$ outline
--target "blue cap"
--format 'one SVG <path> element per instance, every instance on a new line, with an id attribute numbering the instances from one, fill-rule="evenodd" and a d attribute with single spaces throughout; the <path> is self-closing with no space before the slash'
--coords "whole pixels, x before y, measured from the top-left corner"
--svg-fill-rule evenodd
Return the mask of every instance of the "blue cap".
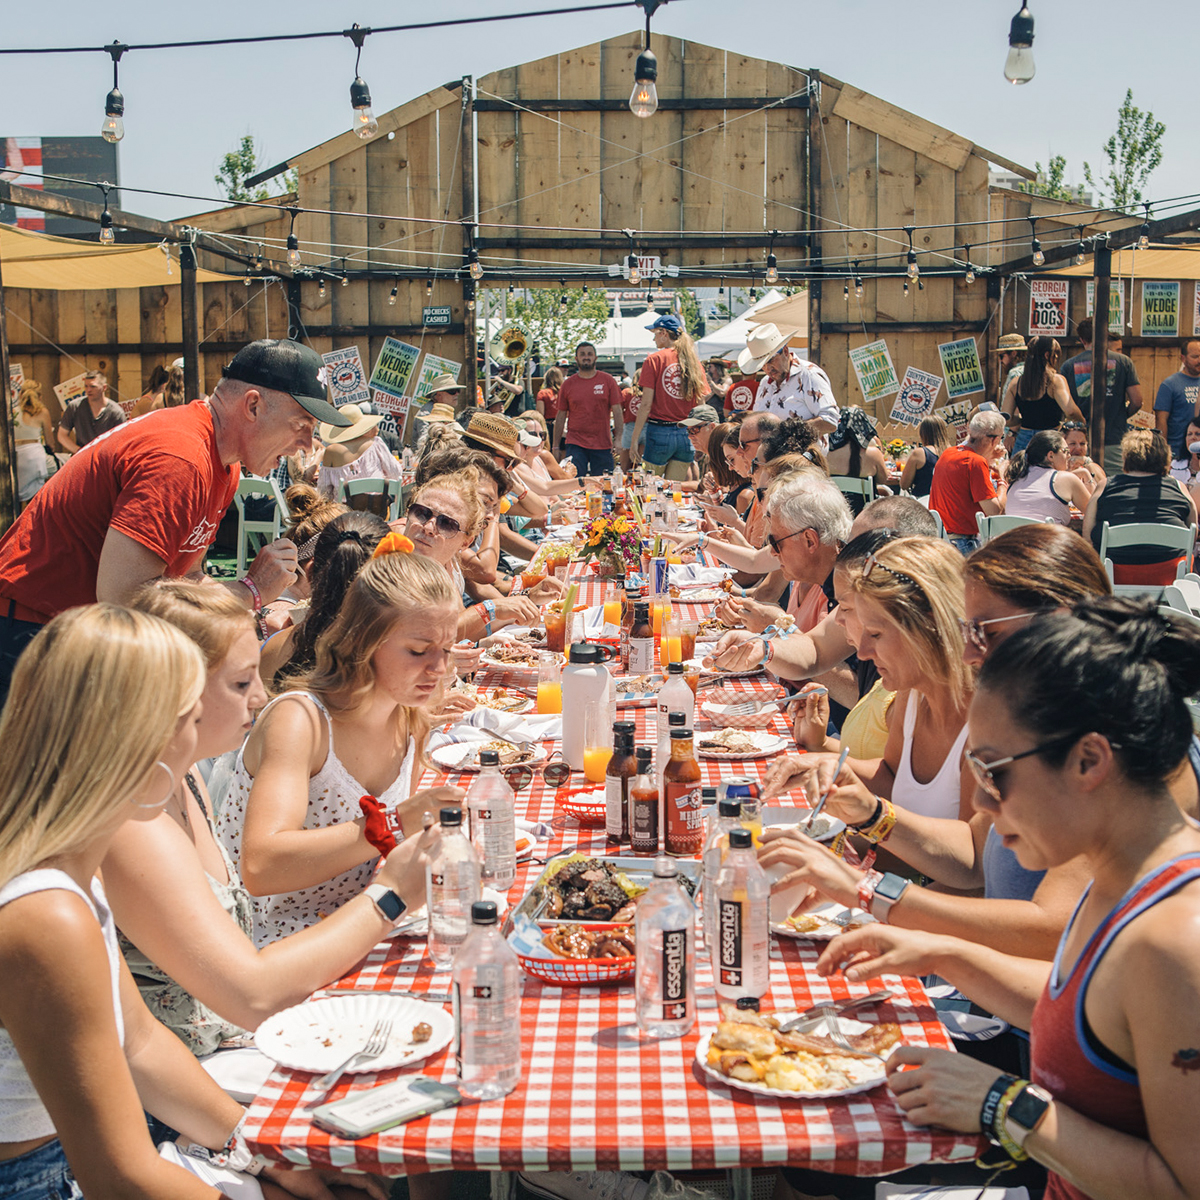
<path id="1" fill-rule="evenodd" d="M 648 330 L 664 329 L 672 333 L 679 333 L 683 331 L 683 325 L 679 318 L 673 315 L 660 315 L 653 323 L 646 327 Z"/>

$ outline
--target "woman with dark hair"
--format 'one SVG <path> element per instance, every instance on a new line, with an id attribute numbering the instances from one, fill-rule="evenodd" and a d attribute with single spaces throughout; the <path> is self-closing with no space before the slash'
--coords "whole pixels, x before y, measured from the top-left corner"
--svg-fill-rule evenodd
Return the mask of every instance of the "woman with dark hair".
<path id="1" fill-rule="evenodd" d="M 1030 1080 L 997 1077 L 995 1068 L 958 1054 L 901 1046 L 888 1061 L 889 1085 L 909 1121 L 967 1132 L 982 1131 L 1016 1159 L 1031 1158 L 1050 1169 L 1046 1200 L 1192 1196 L 1200 1192 L 1194 1116 L 1200 1075 L 1192 1066 L 1200 1057 L 1200 832 L 1174 804 L 1166 783 L 1187 753 L 1193 726 L 1186 700 L 1200 691 L 1200 634 L 1182 620 L 1127 600 L 1103 599 L 1040 619 L 1009 637 L 1004 652 L 986 661 L 971 709 L 968 762 L 976 782 L 976 802 L 1028 871 L 1048 871 L 1082 857 L 1095 874 L 1063 932 L 1053 962 L 1005 955 L 971 941 L 874 925 L 835 938 L 818 961 L 822 975 L 843 971 L 849 980 L 936 972 L 981 1005 L 1033 1033 Z"/>
<path id="2" fill-rule="evenodd" d="M 1090 457 L 1087 422 L 1072 420 L 1063 422 L 1059 427 L 1066 440 L 1066 450 L 1069 468 L 1083 479 L 1086 475 L 1085 483 L 1090 480 L 1093 486 L 1103 483 L 1107 476 L 1102 466 Z"/>
<path id="3" fill-rule="evenodd" d="M 917 497 L 929 496 L 934 468 L 942 451 L 956 444 L 954 429 L 940 416 L 933 414 L 921 420 L 918 426 L 918 444 L 910 452 L 900 479 L 900 487 Z"/>
<path id="4" fill-rule="evenodd" d="M 1169 474 L 1184 486 L 1194 497 L 1200 478 L 1200 417 L 1193 417 L 1188 423 L 1181 443 L 1173 451 L 1174 455 Z"/>
<path id="5" fill-rule="evenodd" d="M 819 441 L 808 424 L 798 416 L 791 416 L 784 419 L 764 434 L 758 461 L 766 463 L 787 455 L 801 454 L 827 474 L 832 473 L 825 455 L 821 450 Z"/>
<path id="6" fill-rule="evenodd" d="M 563 370 L 557 366 L 552 366 L 547 369 L 543 381 L 543 386 L 537 393 L 535 401 L 535 411 L 541 415 L 546 426 L 552 426 L 558 412 L 558 394 L 564 380 Z"/>
<path id="7" fill-rule="evenodd" d="M 1013 379 L 1006 388 L 1001 408 L 1010 429 L 1016 432 L 1013 448 L 1014 453 L 1026 448 L 1037 431 L 1056 428 L 1064 419 L 1083 419 L 1082 414 L 1072 398 L 1065 379 L 1057 370 L 1062 353 L 1057 340 L 1047 336 L 1037 336 L 1028 343 L 1023 373 Z"/>
<path id="8" fill-rule="evenodd" d="M 722 422 L 714 427 L 710 435 L 708 453 L 711 471 L 717 484 L 726 493 L 722 502 L 732 508 L 742 518 L 753 499 L 750 480 L 737 473 L 732 464 L 738 442 L 738 425 L 732 422 Z"/>
<path id="9" fill-rule="evenodd" d="M 875 426 L 865 412 L 856 405 L 841 410 L 838 427 L 829 437 L 827 462 L 830 475 L 873 479 L 878 493 L 889 494 L 887 464 L 882 450 L 877 444 Z M 847 496 L 855 516 L 865 505 L 864 497 Z"/>
<path id="10" fill-rule="evenodd" d="M 143 415 L 164 406 L 163 393 L 168 381 L 168 370 L 160 364 L 156 364 L 152 370 L 145 392 L 134 404 L 129 414 L 131 418 Z"/>
<path id="11" fill-rule="evenodd" d="M 1056 429 L 1041 430 L 1030 439 L 1026 448 L 1018 452 L 1009 464 L 1007 478 L 1009 488 L 1005 503 L 1005 515 L 1025 517 L 1040 521 L 1049 521 L 1065 526 L 1069 524 L 1071 516 L 1069 505 L 1073 504 L 1081 511 L 1086 507 L 1092 491 L 1091 486 L 1078 476 L 1068 471 L 1064 436 Z"/>
<path id="12" fill-rule="evenodd" d="M 1197 523 L 1197 504 L 1180 483 L 1169 476 L 1170 454 L 1162 434 L 1157 431 L 1134 429 L 1126 433 L 1121 442 L 1123 472 L 1111 477 L 1093 493 L 1084 514 L 1083 533 L 1099 551 L 1104 522 L 1113 526 L 1147 523 L 1186 528 Z M 1130 546 L 1113 550 L 1107 555 L 1113 563 L 1115 583 L 1153 586 L 1171 583 L 1183 555 L 1155 547 Z"/>

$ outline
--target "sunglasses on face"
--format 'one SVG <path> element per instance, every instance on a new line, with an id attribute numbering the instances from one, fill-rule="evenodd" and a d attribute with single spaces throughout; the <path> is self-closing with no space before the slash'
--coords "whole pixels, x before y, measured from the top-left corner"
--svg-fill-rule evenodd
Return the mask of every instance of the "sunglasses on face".
<path id="1" fill-rule="evenodd" d="M 535 775 L 534 769 L 528 765 L 518 764 L 502 770 L 503 776 L 514 791 L 520 791 L 529 786 Z M 571 767 L 566 762 L 553 762 L 547 764 L 541 771 L 542 778 L 550 786 L 557 788 L 563 787 L 569 780 L 571 775 Z"/>
<path id="2" fill-rule="evenodd" d="M 745 440 L 738 439 L 738 448 L 744 450 L 748 449 L 751 446 L 762 442 L 762 437 Z"/>
<path id="3" fill-rule="evenodd" d="M 1035 611 L 1031 611 L 979 621 L 979 620 L 959 618 L 959 624 L 965 641 L 981 653 L 987 653 L 988 647 L 986 628 L 993 625 L 1025 618 L 1033 618 L 1041 614 Z"/>
<path id="4" fill-rule="evenodd" d="M 778 538 L 771 534 L 767 534 L 767 542 L 771 550 L 778 555 L 780 545 L 785 541 L 801 533 L 806 532 L 809 527 L 804 527 Z"/>
<path id="5" fill-rule="evenodd" d="M 997 804 L 1003 803 L 1004 798 L 995 777 L 995 773 L 1023 759 L 1078 740 L 1084 734 L 1076 732 L 1050 739 L 1028 750 L 989 762 L 984 762 L 971 750 L 964 750 L 964 758 L 980 791 Z M 1110 743 L 1114 749 L 1118 748 L 1117 743 Z"/>
<path id="6" fill-rule="evenodd" d="M 769 489 L 769 486 L 755 487 L 755 493 L 758 500 L 760 502 L 764 500 Z"/>
<path id="7" fill-rule="evenodd" d="M 435 531 L 443 537 L 451 537 L 461 533 L 462 528 L 459 522 L 446 514 L 436 513 L 425 505 L 419 503 L 415 503 L 408 506 L 407 517 L 419 525 L 423 526 L 428 524 L 431 520 L 435 520 Z"/>

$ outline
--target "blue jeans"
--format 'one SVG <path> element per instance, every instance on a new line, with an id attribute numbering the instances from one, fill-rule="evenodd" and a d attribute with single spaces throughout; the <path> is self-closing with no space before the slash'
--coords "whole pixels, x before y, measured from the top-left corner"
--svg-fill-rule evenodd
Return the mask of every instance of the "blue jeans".
<path id="1" fill-rule="evenodd" d="M 682 426 L 653 424 L 648 422 L 645 427 L 645 447 L 644 458 L 646 462 L 658 466 L 664 465 L 672 460 L 688 463 L 694 462 L 695 455 L 686 431 Z"/>
<path id="2" fill-rule="evenodd" d="M 1013 449 L 1013 454 L 1025 450 L 1035 434 L 1040 431 L 1031 429 L 1023 428 L 1016 433 L 1014 438 Z"/>
<path id="3" fill-rule="evenodd" d="M 0 1200 L 82 1200 L 83 1195 L 73 1177 L 60 1142 L 56 1139 L 19 1157 L 0 1162 Z"/>
<path id="4" fill-rule="evenodd" d="M 586 475 L 598 476 L 603 475 L 611 475 L 615 467 L 615 461 L 612 449 L 591 449 L 564 442 L 565 456 L 576 466 L 577 476 L 581 479 Z"/>
<path id="5" fill-rule="evenodd" d="M 949 535 L 947 538 L 964 557 L 968 556 L 980 546 L 980 538 L 976 535 L 967 536 Z"/>

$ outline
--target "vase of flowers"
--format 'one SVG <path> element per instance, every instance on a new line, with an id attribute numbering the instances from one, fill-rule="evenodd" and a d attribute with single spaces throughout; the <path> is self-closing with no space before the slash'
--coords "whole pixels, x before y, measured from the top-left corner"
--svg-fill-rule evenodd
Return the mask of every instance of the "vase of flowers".
<path id="1" fill-rule="evenodd" d="M 640 567 L 641 553 L 640 535 L 636 523 L 627 516 L 599 516 L 588 521 L 583 528 L 584 542 L 578 553 L 579 561 L 594 561 L 601 577 L 624 577 L 629 570 L 636 570 Z"/>

